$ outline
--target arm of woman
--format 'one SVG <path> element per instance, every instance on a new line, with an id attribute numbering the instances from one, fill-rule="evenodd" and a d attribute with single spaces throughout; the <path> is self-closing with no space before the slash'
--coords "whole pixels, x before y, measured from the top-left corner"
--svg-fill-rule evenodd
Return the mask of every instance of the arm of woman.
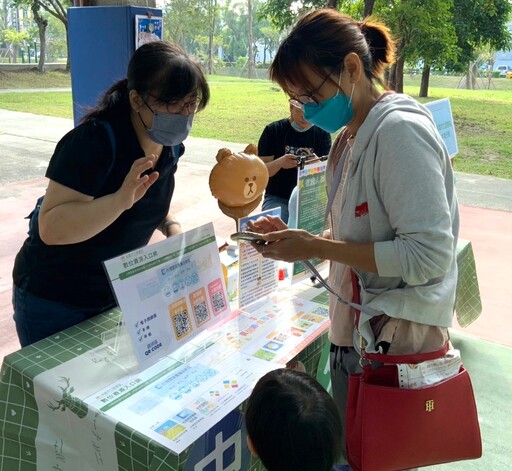
<path id="1" fill-rule="evenodd" d="M 176 219 L 173 214 L 169 213 L 165 219 L 164 219 L 159 227 L 160 230 L 165 237 L 170 237 L 178 234 L 182 232 L 181 224 Z"/>
<path id="2" fill-rule="evenodd" d="M 84 194 L 51 180 L 44 198 L 39 215 L 39 229 L 41 240 L 48 245 L 62 245 L 82 242 L 93 237 L 110 225 L 126 210 L 131 208 L 137 201 L 143 197 L 148 189 L 158 179 L 158 172 L 153 172 L 148 175 L 141 175 L 154 166 L 155 155 L 136 159 L 119 190 L 114 193 L 97 198 Z"/>
<path id="3" fill-rule="evenodd" d="M 342 263 L 364 271 L 378 273 L 374 253 L 374 243 L 355 243 L 328 239 L 321 236 L 315 236 L 303 230 L 286 229 L 286 225 L 277 217 L 269 216 L 250 223 L 249 227 L 253 230 L 264 233 L 264 239 L 269 243 L 265 245 L 252 244 L 254 248 L 265 257 L 288 262 L 292 262 L 317 258 Z"/>
<path id="4" fill-rule="evenodd" d="M 269 173 L 269 178 L 275 175 L 282 169 L 288 169 L 297 167 L 297 163 L 296 156 L 291 154 L 285 154 L 276 158 L 282 151 L 277 149 L 282 148 L 275 143 L 280 143 L 284 140 L 283 136 L 279 135 L 276 123 L 272 123 L 266 126 L 262 133 L 258 142 L 258 154 L 266 165 Z"/>
<path id="5" fill-rule="evenodd" d="M 452 265 L 454 254 L 454 236 L 458 229 L 458 213 L 455 196 L 449 194 L 448 187 L 454 184 L 448 157 L 445 149 L 436 133 L 435 125 L 423 116 L 409 116 L 400 122 L 399 129 L 392 129 L 392 123 L 384 127 L 379 139 L 379 149 L 389 157 L 376 161 L 375 172 L 379 177 L 375 179 L 376 185 L 395 235 L 388 240 L 382 239 L 375 244 L 375 256 L 379 274 L 386 277 L 400 277 L 410 285 L 421 285 L 446 274 Z"/>
<path id="6" fill-rule="evenodd" d="M 292 154 L 286 154 L 276 159 L 273 157 L 263 157 L 262 159 L 265 163 L 270 177 L 274 176 L 279 170 L 284 169 L 296 168 L 298 165 L 296 156 Z"/>

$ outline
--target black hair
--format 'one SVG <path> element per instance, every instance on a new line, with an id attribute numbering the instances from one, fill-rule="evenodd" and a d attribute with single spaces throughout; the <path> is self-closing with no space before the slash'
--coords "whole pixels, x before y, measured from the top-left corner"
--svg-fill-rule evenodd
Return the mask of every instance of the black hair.
<path id="1" fill-rule="evenodd" d="M 128 114 L 130 110 L 129 95 L 130 90 L 136 90 L 143 99 L 147 99 L 149 95 L 163 104 L 179 101 L 191 93 L 197 92 L 199 100 L 199 110 L 203 109 L 208 103 L 210 96 L 209 86 L 198 62 L 187 54 L 179 45 L 164 41 L 155 41 L 143 45 L 136 50 L 130 60 L 127 72 L 127 77 L 113 84 L 103 95 L 98 104 L 87 112 L 80 122 L 84 122 L 110 115 Z"/>
<path id="2" fill-rule="evenodd" d="M 245 415 L 247 433 L 260 459 L 268 471 L 282 471 L 286 470 L 303 471 L 330 471 L 342 452 L 342 426 L 338 410 L 332 398 L 316 380 L 307 374 L 295 370 L 283 368 L 269 372 L 258 381 L 248 400 Z"/>
<path id="3" fill-rule="evenodd" d="M 382 74 L 387 66 L 394 62 L 395 43 L 388 28 L 382 23 L 373 18 L 368 17 L 361 23 L 342 13 L 332 8 L 324 8 L 308 13 L 301 17 L 290 33 L 280 45 L 269 70 L 270 78 L 277 83 L 289 94 L 290 87 L 297 85 L 302 87 L 306 90 L 313 90 L 312 85 L 305 76 L 303 67 L 307 67 L 314 71 L 320 77 L 341 72 L 343 61 L 346 55 L 354 51 L 359 57 L 363 65 L 365 74 L 369 79 L 377 81 L 383 88 L 387 88 L 382 78 Z M 329 78 L 332 83 L 338 83 Z"/>

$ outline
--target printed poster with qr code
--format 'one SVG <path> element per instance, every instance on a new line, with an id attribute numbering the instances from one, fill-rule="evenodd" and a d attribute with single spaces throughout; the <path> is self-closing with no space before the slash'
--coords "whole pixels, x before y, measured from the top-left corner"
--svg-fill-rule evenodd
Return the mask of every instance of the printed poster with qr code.
<path id="1" fill-rule="evenodd" d="M 210 222 L 200 227 L 120 256 L 104 262 L 105 267 L 125 323 L 133 344 L 135 354 L 140 367 L 146 367 L 174 351 L 207 328 L 217 323 L 230 313 L 230 309 L 213 226 Z"/>

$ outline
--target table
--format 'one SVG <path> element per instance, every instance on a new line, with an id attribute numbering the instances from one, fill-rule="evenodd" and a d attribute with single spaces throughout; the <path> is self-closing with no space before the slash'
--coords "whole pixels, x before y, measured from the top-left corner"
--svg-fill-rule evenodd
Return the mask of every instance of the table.
<path id="1" fill-rule="evenodd" d="M 236 404 L 232 411 L 195 442 L 181 453 L 176 454 L 157 440 L 91 406 L 90 398 L 116 380 L 121 383 L 132 371 L 133 359 L 123 344 L 119 352 L 113 352 L 106 338 L 118 328 L 121 315 L 120 310 L 112 310 L 5 357 L 0 374 L 0 470 L 35 471 L 43 453 L 51 465 L 38 468 L 60 471 L 75 470 L 192 471 L 195 463 L 215 458 L 215 452 L 230 450 L 242 468 L 252 471 L 263 469 L 261 462 L 248 456 L 243 435 L 241 412 L 243 405 Z M 482 309 L 471 241 L 458 240 L 457 255 L 459 274 L 455 309 L 459 323 L 463 327 L 468 325 L 480 315 Z M 294 349 L 288 353 L 304 363 L 307 371 L 328 388 L 328 343 L 326 339 L 327 323 L 323 323 L 307 341 L 298 342 Z M 298 283 L 287 289 L 293 296 L 316 303 L 326 316 L 327 292 Z M 178 368 L 191 358 L 207 350 L 212 344 L 211 336 L 198 340 L 184 352 L 178 353 L 164 365 L 168 369 Z M 221 444 L 217 443 L 218 437 L 225 437 Z"/>
<path id="2" fill-rule="evenodd" d="M 243 406 L 234 402 L 233 411 L 181 453 L 177 454 L 139 430 L 90 405 L 99 391 L 113 383 L 119 386 L 132 373 L 133 359 L 121 352 L 113 352 L 105 337 L 119 327 L 120 312 L 117 308 L 4 357 L 0 380 L 0 469 L 26 471 L 39 469 L 65 471 L 85 470 L 182 471 L 193 470 L 196 463 L 201 462 L 205 466 L 224 452 L 224 460 L 231 452 L 234 466 L 221 469 L 247 469 L 253 471 L 264 469 L 259 461 L 250 457 L 246 449 L 241 412 Z M 300 339 L 288 353 L 304 363 L 308 372 L 315 375 L 329 323 L 322 320 L 314 334 L 307 339 Z M 165 361 L 161 369 L 176 371 L 192 358 L 211 349 L 212 337 L 219 334 L 210 333 Z M 328 319 L 326 305 L 328 298 L 324 292 L 310 287 L 303 292 L 287 289 L 302 307 L 309 301 L 318 307 L 315 314 L 306 309 L 296 313 L 294 322 L 301 320 L 304 313 L 311 317 L 322 315 Z M 258 314 L 257 322 L 262 322 L 262 315 Z"/>

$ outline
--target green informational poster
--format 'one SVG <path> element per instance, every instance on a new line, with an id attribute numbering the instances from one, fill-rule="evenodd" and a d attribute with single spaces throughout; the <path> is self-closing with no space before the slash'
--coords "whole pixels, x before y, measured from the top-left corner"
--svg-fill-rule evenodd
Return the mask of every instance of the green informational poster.
<path id="1" fill-rule="evenodd" d="M 326 161 L 310 163 L 298 172 L 298 189 L 297 200 L 298 208 L 297 227 L 313 234 L 321 234 L 324 229 L 324 225 L 325 211 L 327 203 L 327 197 L 325 177 Z M 303 278 L 309 274 L 303 264 L 298 262 L 293 264 L 293 279 Z M 323 261 L 316 259 L 311 261 L 318 268 Z"/>

